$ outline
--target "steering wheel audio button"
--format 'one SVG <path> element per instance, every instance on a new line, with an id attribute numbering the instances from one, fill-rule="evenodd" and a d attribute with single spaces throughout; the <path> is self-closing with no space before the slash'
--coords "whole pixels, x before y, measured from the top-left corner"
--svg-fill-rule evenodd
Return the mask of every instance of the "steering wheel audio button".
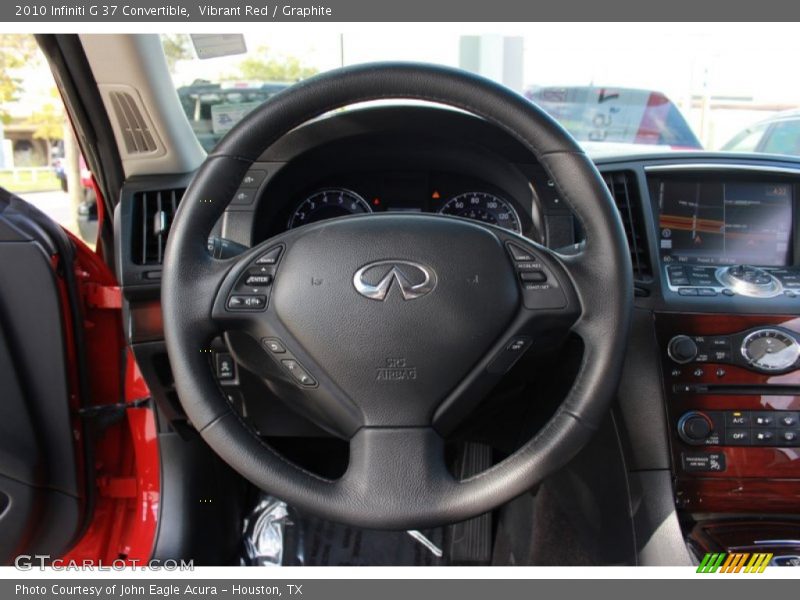
<path id="1" fill-rule="evenodd" d="M 256 260 L 256 264 L 263 265 L 273 265 L 277 264 L 279 258 L 282 250 L 280 246 L 267 251 Z"/>
<path id="2" fill-rule="evenodd" d="M 261 295 L 234 295 L 229 298 L 228 303 L 228 309 L 237 310 L 258 310 L 263 309 L 266 305 L 266 297 Z"/>

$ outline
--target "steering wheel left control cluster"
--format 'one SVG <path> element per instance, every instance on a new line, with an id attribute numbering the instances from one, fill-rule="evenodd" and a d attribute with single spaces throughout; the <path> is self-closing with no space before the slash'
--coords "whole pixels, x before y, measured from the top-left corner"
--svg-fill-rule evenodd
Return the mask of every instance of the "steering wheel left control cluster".
<path id="1" fill-rule="evenodd" d="M 273 282 L 284 249 L 281 244 L 268 249 L 257 258 L 245 269 L 228 295 L 226 302 L 226 309 L 230 311 L 264 311 L 268 305 Z"/>

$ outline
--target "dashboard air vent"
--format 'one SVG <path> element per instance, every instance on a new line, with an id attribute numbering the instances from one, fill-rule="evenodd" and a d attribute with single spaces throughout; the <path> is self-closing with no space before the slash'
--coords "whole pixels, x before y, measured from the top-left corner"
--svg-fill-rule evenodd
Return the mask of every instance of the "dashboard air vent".
<path id="1" fill-rule="evenodd" d="M 167 190 L 140 192 L 135 193 L 133 197 L 133 215 L 134 229 L 132 254 L 134 262 L 141 265 L 158 265 L 162 264 L 167 235 L 179 202 L 185 191 L 183 188 Z"/>
<path id="2" fill-rule="evenodd" d="M 146 119 L 132 94 L 122 91 L 110 91 L 109 96 L 128 155 L 153 153 L 159 149 Z"/>
<path id="3" fill-rule="evenodd" d="M 651 282 L 653 275 L 648 248 L 639 190 L 635 174 L 629 171 L 603 172 L 603 177 L 618 208 L 628 241 L 633 269 L 634 280 L 638 282 Z"/>

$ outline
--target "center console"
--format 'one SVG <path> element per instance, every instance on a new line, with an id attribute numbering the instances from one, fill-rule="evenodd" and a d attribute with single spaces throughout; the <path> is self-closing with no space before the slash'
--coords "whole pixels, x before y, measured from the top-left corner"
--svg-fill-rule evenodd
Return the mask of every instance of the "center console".
<path id="1" fill-rule="evenodd" d="M 714 513 L 795 513 L 800 501 L 800 372 L 797 368 L 800 355 L 800 317 L 659 313 L 656 317 L 657 338 L 663 350 L 662 365 L 678 504 L 691 512 Z"/>
<path id="2" fill-rule="evenodd" d="M 800 317 L 791 316 L 800 310 L 800 259 L 795 215 L 800 193 L 797 176 L 779 172 L 684 170 L 648 171 L 649 194 L 658 220 L 658 257 L 667 309 L 655 314 L 669 427 L 676 496 L 679 507 L 693 514 L 795 514 L 800 503 Z"/>

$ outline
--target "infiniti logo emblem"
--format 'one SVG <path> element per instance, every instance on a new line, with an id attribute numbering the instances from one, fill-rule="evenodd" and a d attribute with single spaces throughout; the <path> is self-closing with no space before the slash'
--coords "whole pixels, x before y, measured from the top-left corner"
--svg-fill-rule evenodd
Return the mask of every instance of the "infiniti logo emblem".
<path id="1" fill-rule="evenodd" d="M 400 290 L 404 300 L 411 300 L 427 295 L 435 288 L 437 281 L 435 272 L 430 268 L 416 262 L 397 260 L 385 260 L 370 263 L 360 268 L 354 275 L 353 284 L 358 293 L 370 299 L 381 301 L 385 300 L 394 283 Z"/>

